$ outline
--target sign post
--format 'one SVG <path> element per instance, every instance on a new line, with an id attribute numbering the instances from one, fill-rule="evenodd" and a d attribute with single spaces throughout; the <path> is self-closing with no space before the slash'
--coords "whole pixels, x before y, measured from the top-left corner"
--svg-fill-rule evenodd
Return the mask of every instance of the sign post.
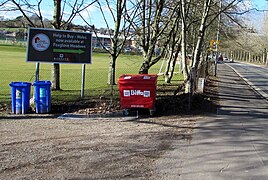
<path id="1" fill-rule="evenodd" d="M 85 76 L 86 64 L 83 64 L 82 67 L 82 77 L 81 90 L 81 98 L 84 98 L 84 94 L 85 80 Z"/>

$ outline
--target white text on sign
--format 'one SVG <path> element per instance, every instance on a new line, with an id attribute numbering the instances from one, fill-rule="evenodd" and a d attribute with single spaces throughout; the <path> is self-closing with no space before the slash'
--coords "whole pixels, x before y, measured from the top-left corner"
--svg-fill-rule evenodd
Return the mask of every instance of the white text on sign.
<path id="1" fill-rule="evenodd" d="M 150 97 L 150 91 L 146 90 L 142 91 L 143 90 L 123 90 L 123 93 L 124 97 L 137 96 Z"/>

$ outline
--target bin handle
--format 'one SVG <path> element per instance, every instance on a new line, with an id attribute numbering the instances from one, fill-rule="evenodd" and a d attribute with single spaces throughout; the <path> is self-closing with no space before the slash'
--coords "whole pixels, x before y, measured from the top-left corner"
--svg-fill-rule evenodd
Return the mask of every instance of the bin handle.
<path id="1" fill-rule="evenodd" d="M 143 79 L 151 79 L 151 77 L 149 76 L 144 76 Z"/>
<path id="2" fill-rule="evenodd" d="M 125 79 L 131 79 L 131 76 L 127 76 L 125 77 L 123 78 Z"/>

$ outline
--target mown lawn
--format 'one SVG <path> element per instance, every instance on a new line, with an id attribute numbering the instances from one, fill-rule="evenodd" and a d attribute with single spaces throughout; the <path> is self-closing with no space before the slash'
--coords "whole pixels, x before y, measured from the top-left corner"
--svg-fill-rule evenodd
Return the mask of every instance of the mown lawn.
<path id="1" fill-rule="evenodd" d="M 13 46 L 0 45 L 0 63 L 1 61 L 0 70 L 0 102 L 6 102 L 10 101 L 10 82 L 23 81 L 30 82 L 34 82 L 35 78 L 35 63 L 30 62 L 26 62 L 26 48 Z M 109 94 L 110 87 L 107 84 L 109 61 L 109 54 L 101 53 L 92 53 L 92 64 L 86 65 L 86 73 L 85 96 L 100 96 Z M 74 100 L 80 98 L 81 80 L 81 73 L 82 65 L 72 64 L 61 64 L 61 74 L 60 78 L 62 91 L 53 91 L 52 94 L 54 100 Z M 131 55 L 120 55 L 117 61 L 116 72 L 116 80 L 122 74 L 134 74 L 138 73 L 139 68 L 143 60 L 141 56 Z M 40 66 L 40 80 L 51 80 L 51 64 L 47 63 L 42 63 Z M 151 68 L 149 73 L 157 74 L 163 61 L 161 61 Z M 178 82 L 182 77 L 179 75 L 175 75 L 174 82 Z M 164 79 L 160 76 L 158 79 L 158 84 L 162 84 Z"/>

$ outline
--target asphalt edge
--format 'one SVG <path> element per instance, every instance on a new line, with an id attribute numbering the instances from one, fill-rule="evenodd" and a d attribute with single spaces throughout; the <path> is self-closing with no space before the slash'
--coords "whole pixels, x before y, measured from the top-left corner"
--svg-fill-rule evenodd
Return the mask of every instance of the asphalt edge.
<path id="1" fill-rule="evenodd" d="M 240 77 L 242 78 L 240 79 L 243 79 L 248 86 L 252 89 L 259 95 L 262 97 L 268 102 L 268 94 L 267 94 L 264 92 L 259 88 L 252 83 L 250 81 L 237 71 L 237 70 L 227 63 L 224 63 L 229 67 Z"/>

